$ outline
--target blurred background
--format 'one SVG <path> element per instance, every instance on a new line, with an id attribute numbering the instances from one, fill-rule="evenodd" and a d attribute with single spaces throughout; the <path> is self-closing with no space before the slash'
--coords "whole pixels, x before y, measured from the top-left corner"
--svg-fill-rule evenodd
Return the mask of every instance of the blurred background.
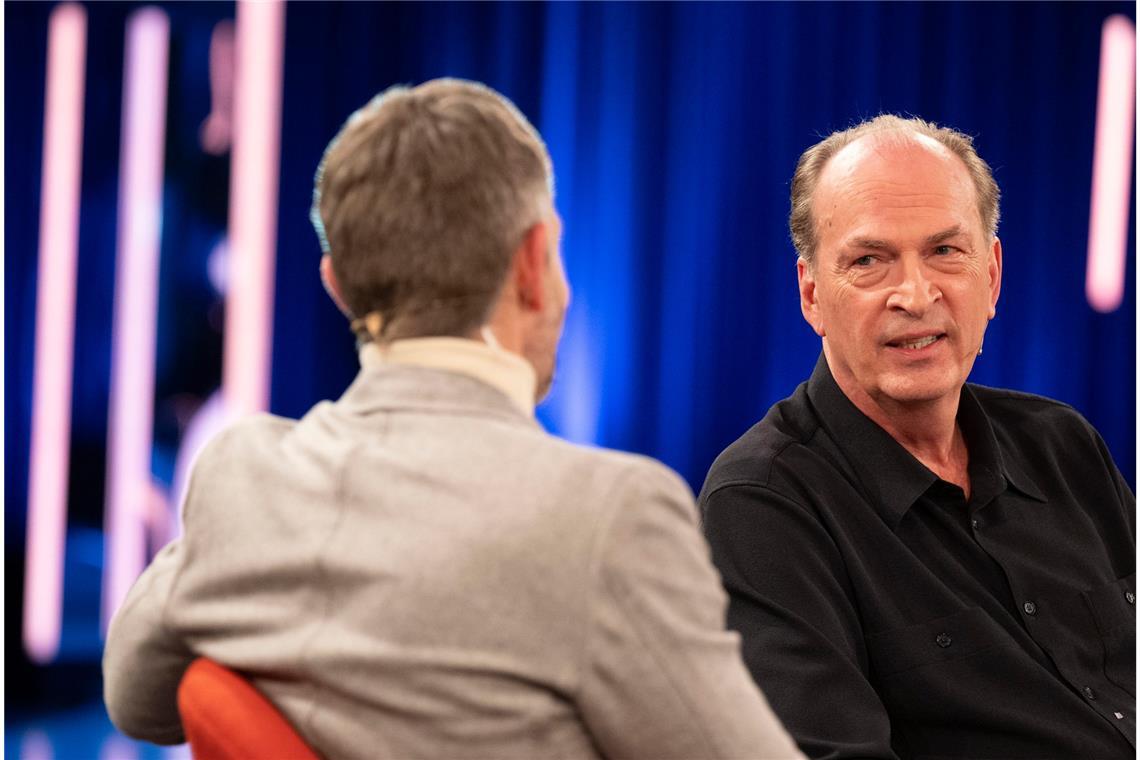
<path id="1" fill-rule="evenodd" d="M 8 3 L 4 4 L 5 205 L 4 254 L 5 751 L 10 758 L 185 758 L 185 749 L 161 750 L 116 737 L 101 708 L 99 662 L 105 622 L 147 559 L 177 531 L 177 501 L 186 467 L 202 440 L 234 416 L 260 409 L 295 417 L 320 400 L 338 397 L 357 369 L 353 337 L 318 283 L 318 243 L 308 221 L 312 178 L 323 149 L 348 114 L 387 86 L 447 75 L 481 80 L 510 97 L 543 133 L 555 163 L 557 206 L 565 221 L 564 256 L 574 292 L 554 391 L 538 412 L 548 430 L 577 441 L 639 452 L 665 460 L 697 490 L 716 455 L 810 374 L 820 343 L 799 315 L 794 254 L 786 228 L 789 182 L 798 154 L 825 134 L 884 111 L 915 115 L 971 133 L 1002 188 L 1003 294 L 972 380 L 1051 396 L 1073 405 L 1098 428 L 1135 491 L 1134 21 L 1134 3 L 192 3 Z M 1119 38 L 1122 54 L 1101 44 Z"/>

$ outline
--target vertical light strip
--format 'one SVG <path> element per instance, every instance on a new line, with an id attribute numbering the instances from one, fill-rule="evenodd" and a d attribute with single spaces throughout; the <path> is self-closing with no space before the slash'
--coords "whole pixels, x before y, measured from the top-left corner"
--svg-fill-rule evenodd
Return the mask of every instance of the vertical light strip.
<path id="1" fill-rule="evenodd" d="M 1129 19 L 1115 14 L 1104 22 L 1102 34 L 1091 199 L 1086 287 L 1086 295 L 1091 306 L 1099 312 L 1111 312 L 1121 305 L 1124 292 L 1128 225 L 1131 194 L 1135 90 L 1135 27 Z"/>
<path id="2" fill-rule="evenodd" d="M 53 10 L 49 19 L 44 127 L 32 411 L 29 472 L 23 635 L 25 648 L 33 662 L 45 663 L 53 660 L 58 651 L 61 630 L 63 566 L 65 546 L 79 210 L 86 41 L 86 12 L 79 4 L 65 3 Z"/>
<path id="3" fill-rule="evenodd" d="M 127 20 L 122 113 L 117 263 L 112 338 L 112 369 L 108 426 L 108 463 L 105 509 L 105 547 L 102 614 L 104 630 L 146 562 L 146 521 L 152 498 L 151 453 L 153 440 L 154 374 L 160 246 L 169 34 L 169 20 L 164 12 L 152 6 L 135 11 Z"/>
<path id="4" fill-rule="evenodd" d="M 229 217 L 230 281 L 226 301 L 226 321 L 224 333 L 223 392 L 228 415 L 238 416 L 268 409 L 277 213 L 285 3 L 275 0 L 268 2 L 238 1 L 236 27 L 236 65 L 232 167 Z"/>

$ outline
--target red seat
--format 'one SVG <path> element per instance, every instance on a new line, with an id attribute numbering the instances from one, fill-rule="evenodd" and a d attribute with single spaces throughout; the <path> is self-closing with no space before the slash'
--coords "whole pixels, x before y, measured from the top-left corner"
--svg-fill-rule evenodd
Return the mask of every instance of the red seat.
<path id="1" fill-rule="evenodd" d="M 185 734 L 189 743 L 192 757 L 196 760 L 318 760 L 319 756 L 309 747 L 283 715 L 248 681 L 236 673 L 207 658 L 199 658 L 192 663 L 183 676 L 178 691 L 178 707 Z"/>

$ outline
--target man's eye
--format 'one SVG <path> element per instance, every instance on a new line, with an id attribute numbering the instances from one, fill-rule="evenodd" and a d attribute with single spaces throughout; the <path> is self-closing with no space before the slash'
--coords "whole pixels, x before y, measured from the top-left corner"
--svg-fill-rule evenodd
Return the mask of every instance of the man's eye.
<path id="1" fill-rule="evenodd" d="M 935 254 L 941 256 L 948 255 L 954 252 L 955 248 L 949 245 L 939 245 L 934 250 Z"/>
<path id="2" fill-rule="evenodd" d="M 875 258 L 870 255 L 865 255 L 856 259 L 852 262 L 854 266 L 860 267 L 864 267 L 869 266 L 874 262 Z"/>

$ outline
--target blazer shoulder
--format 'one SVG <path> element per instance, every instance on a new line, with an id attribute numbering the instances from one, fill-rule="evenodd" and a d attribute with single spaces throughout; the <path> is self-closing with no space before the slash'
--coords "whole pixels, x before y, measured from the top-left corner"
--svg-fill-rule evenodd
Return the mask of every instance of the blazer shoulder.
<path id="1" fill-rule="evenodd" d="M 674 493 L 683 492 L 684 497 L 692 502 L 694 496 L 686 481 L 674 470 L 658 460 L 640 454 L 576 444 L 547 434 L 550 449 L 549 453 L 556 461 L 561 460 L 564 466 L 575 470 L 590 471 L 594 482 L 614 484 L 610 487 L 661 489 Z"/>
<path id="2" fill-rule="evenodd" d="M 194 459 L 193 469 L 194 473 L 202 473 L 217 467 L 231 467 L 235 461 L 245 461 L 248 457 L 262 455 L 285 439 L 298 423 L 294 420 L 263 413 L 243 418 L 226 426 L 207 440 Z"/>

